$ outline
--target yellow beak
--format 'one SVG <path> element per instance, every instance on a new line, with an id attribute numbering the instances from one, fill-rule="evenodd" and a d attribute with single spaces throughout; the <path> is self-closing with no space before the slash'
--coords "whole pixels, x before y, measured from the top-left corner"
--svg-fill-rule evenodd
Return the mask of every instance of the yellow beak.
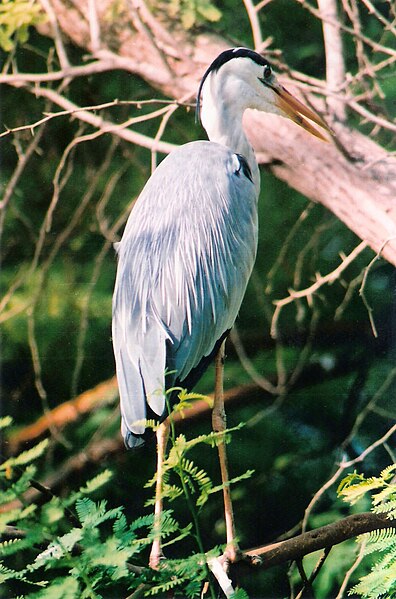
<path id="1" fill-rule="evenodd" d="M 310 123 L 312 122 L 318 125 L 329 134 L 334 135 L 331 130 L 317 113 L 303 104 L 282 86 L 277 83 L 276 85 L 270 85 L 271 89 L 276 93 L 276 97 L 275 104 L 285 116 L 322 141 L 329 141 L 329 139 L 323 135 L 321 131 L 315 127 Z"/>

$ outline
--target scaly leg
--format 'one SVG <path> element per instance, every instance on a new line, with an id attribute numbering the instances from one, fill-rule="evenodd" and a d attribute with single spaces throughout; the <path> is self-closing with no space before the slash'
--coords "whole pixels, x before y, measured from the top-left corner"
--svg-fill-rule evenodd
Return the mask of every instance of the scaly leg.
<path id="1" fill-rule="evenodd" d="M 159 563 L 163 556 L 161 545 L 161 518 L 163 506 L 162 495 L 163 466 L 169 434 L 169 423 L 167 419 L 165 422 L 161 423 L 156 433 L 157 439 L 157 469 L 155 495 L 154 526 L 155 536 L 150 553 L 149 566 L 154 569 L 158 569 Z"/>
<path id="2" fill-rule="evenodd" d="M 236 539 L 233 510 L 230 491 L 226 447 L 225 442 L 223 439 L 218 445 L 218 450 L 223 488 L 224 508 L 225 512 L 226 534 L 227 545 L 226 554 L 228 558 L 231 562 L 236 561 L 236 559 L 239 549 Z M 212 414 L 212 427 L 215 432 L 223 432 L 226 428 L 226 418 L 224 406 L 224 393 L 223 388 L 224 372 L 225 340 L 221 346 L 216 357 L 215 366 L 215 381 L 214 404 Z"/>

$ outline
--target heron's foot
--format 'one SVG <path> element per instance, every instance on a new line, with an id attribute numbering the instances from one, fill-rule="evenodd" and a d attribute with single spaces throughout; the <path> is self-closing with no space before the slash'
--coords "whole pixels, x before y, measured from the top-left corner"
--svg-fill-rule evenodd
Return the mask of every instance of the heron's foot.
<path id="1" fill-rule="evenodd" d="M 242 561 L 254 567 L 261 566 L 263 559 L 258 555 L 243 552 L 238 545 L 234 546 L 228 546 L 223 554 L 219 559 L 225 571 L 228 571 L 229 567 L 237 562 Z"/>
<path id="2" fill-rule="evenodd" d="M 235 542 L 227 545 L 227 546 L 221 559 L 222 559 L 224 563 L 227 567 L 231 564 L 235 563 L 243 558 L 243 553 L 236 542 Z"/>

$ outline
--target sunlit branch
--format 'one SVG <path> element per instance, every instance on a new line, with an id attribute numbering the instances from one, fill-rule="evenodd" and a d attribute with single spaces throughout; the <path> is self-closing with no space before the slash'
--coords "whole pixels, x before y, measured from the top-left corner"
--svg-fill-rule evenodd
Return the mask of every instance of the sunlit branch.
<path id="1" fill-rule="evenodd" d="M 101 47 L 100 26 L 96 4 L 96 0 L 88 0 L 88 17 L 90 34 L 90 38 L 91 50 L 94 55 Z"/>
<path id="2" fill-rule="evenodd" d="M 182 106 L 191 107 L 192 104 L 169 100 L 163 100 L 157 99 L 139 101 L 119 100 L 116 99 L 110 102 L 91 106 L 77 107 L 56 112 L 44 113 L 44 117 L 33 123 L 13 128 L 10 128 L 0 134 L 0 138 L 18 132 L 27 130 L 32 132 L 41 125 L 51 120 L 65 116 L 73 116 L 77 113 L 84 112 L 94 112 L 114 107 L 125 106 L 134 106 L 140 109 L 143 105 L 156 104 L 165 104 L 165 107 L 156 111 L 136 117 L 134 117 L 121 124 L 113 125 L 113 127 L 126 127 L 132 124 L 140 123 L 161 116 L 173 107 L 177 107 Z"/>
<path id="3" fill-rule="evenodd" d="M 64 66 L 61 70 L 48 72 L 49 73 L 32 73 L 22 72 L 9 74 L 7 73 L 0 74 L 0 83 L 7 84 L 22 83 L 44 83 L 58 81 L 68 78 L 84 77 L 113 70 L 117 68 L 114 63 L 114 58 L 93 61 L 85 65 L 71 66 Z"/>
<path id="4" fill-rule="evenodd" d="M 141 13 L 143 2 L 143 0 L 127 0 L 127 4 L 129 8 L 132 22 L 137 31 L 143 34 L 146 39 L 151 46 L 163 65 L 169 75 L 173 78 L 174 74 L 165 54 L 162 51 L 158 45 L 155 34 L 148 25 Z"/>
<path id="5" fill-rule="evenodd" d="M 245 552 L 247 556 L 254 555 L 261 557 L 260 567 L 267 568 L 292 560 L 299 559 L 308 554 L 337 544 L 364 533 L 387 528 L 396 528 L 395 521 L 390 520 L 384 515 L 378 515 L 371 512 L 351 515 L 338 521 L 322 527 L 301 534 L 290 539 L 269 545 L 256 548 Z"/>
<path id="6" fill-rule="evenodd" d="M 67 55 L 65 47 L 63 43 L 62 36 L 59 27 L 58 22 L 55 11 L 52 5 L 51 0 L 39 0 L 43 8 L 47 15 L 50 22 L 54 38 L 55 47 L 60 64 L 63 70 L 70 69 L 70 64 Z"/>

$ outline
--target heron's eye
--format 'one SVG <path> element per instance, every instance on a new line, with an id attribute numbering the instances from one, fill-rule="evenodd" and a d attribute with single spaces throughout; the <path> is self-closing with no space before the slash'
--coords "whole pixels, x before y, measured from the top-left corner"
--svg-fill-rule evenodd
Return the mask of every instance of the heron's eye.
<path id="1" fill-rule="evenodd" d="M 272 73 L 272 70 L 270 66 L 268 65 L 267 64 L 264 68 L 263 75 L 264 79 L 267 80 L 271 77 Z"/>

